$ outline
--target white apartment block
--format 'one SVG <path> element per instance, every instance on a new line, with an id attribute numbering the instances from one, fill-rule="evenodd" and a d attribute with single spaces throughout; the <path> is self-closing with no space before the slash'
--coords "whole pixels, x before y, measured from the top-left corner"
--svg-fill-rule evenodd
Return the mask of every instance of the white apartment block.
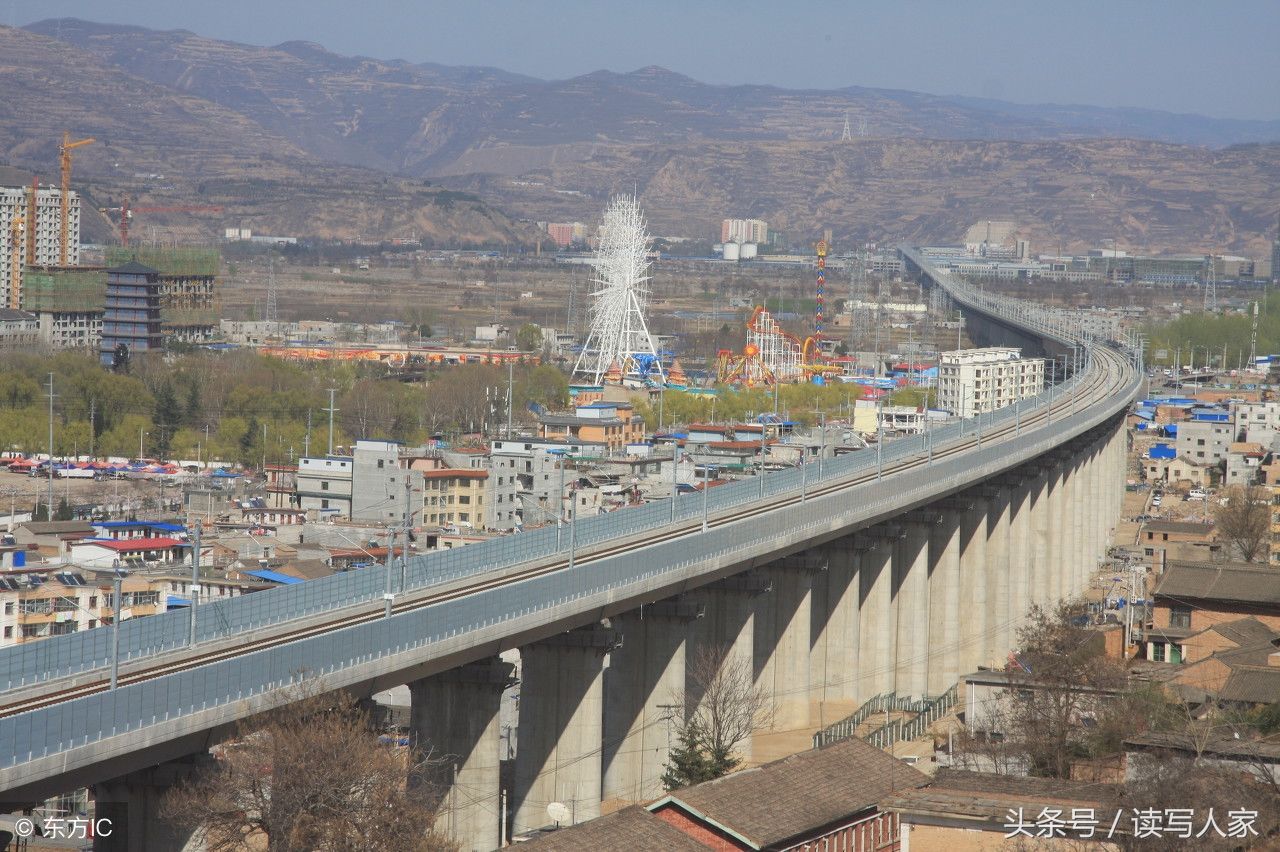
<path id="1" fill-rule="evenodd" d="M 721 242 L 752 243 L 763 243 L 767 241 L 768 235 L 767 221 L 755 219 L 724 219 L 722 223 Z"/>
<path id="2" fill-rule="evenodd" d="M 939 353 L 938 406 L 962 418 L 996 410 L 1040 393 L 1044 385 L 1045 361 L 1037 358 L 1023 359 L 1019 348 L 989 347 Z"/>
<path id="3" fill-rule="evenodd" d="M 349 456 L 300 457 L 295 478 L 295 490 L 300 508 L 304 510 L 316 510 L 322 519 L 330 519 L 336 517 L 351 518 L 354 459 Z"/>
<path id="4" fill-rule="evenodd" d="M 1234 423 L 1234 440 L 1261 443 L 1265 447 L 1269 447 L 1280 433 L 1280 402 L 1265 402 L 1261 403 L 1237 403 L 1231 407 Z"/>
<path id="5" fill-rule="evenodd" d="M 29 258 L 26 250 L 27 240 L 25 235 L 17 247 L 22 264 L 28 266 L 57 266 L 60 260 L 61 208 L 60 203 L 61 189 L 38 189 L 37 194 L 37 205 L 33 256 Z M 15 216 L 26 218 L 29 188 L 0 187 L 0 296 L 7 307 L 9 298 L 11 262 L 10 227 Z M 69 194 L 68 207 L 68 266 L 78 266 L 80 262 L 80 198 L 74 191 Z M 32 222 L 25 222 L 26 229 L 32 227 Z"/>

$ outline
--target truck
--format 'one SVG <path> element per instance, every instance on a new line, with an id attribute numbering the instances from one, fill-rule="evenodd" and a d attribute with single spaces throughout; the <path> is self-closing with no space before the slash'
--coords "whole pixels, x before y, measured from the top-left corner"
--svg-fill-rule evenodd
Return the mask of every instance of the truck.
<path id="1" fill-rule="evenodd" d="M 92 479 L 96 478 L 96 471 L 86 468 L 55 468 L 55 477 L 59 478 L 78 479 Z"/>

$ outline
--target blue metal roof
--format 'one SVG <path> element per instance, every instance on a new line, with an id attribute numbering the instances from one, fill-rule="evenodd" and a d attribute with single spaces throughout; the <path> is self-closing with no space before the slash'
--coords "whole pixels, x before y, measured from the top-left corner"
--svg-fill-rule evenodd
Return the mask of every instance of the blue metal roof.
<path id="1" fill-rule="evenodd" d="M 192 601 L 188 598 L 171 595 L 167 595 L 167 609 L 171 609 L 177 607 L 189 607 Z"/>
<path id="2" fill-rule="evenodd" d="M 272 582 L 288 585 L 305 582 L 302 579 L 266 569 L 256 569 L 243 572 L 249 575 Z"/>

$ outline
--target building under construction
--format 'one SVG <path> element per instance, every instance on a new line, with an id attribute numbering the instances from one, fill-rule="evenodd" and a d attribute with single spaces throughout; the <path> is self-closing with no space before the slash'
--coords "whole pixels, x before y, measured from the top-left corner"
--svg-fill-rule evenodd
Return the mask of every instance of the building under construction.
<path id="1" fill-rule="evenodd" d="M 0 306 L 14 307 L 21 299 L 11 300 L 14 271 L 27 267 L 52 267 L 59 264 L 61 232 L 61 191 L 57 189 L 33 189 L 29 187 L 0 187 L 0 301 Z M 68 192 L 68 266 L 78 266 L 80 255 L 80 198 L 76 192 Z M 15 228 L 15 219 L 22 220 Z M 16 251 L 18 263 L 13 263 Z"/>
<path id="2" fill-rule="evenodd" d="M 61 268 L 51 266 L 29 268 L 25 271 L 22 295 L 22 308 L 38 317 L 40 342 L 55 349 L 96 348 L 100 337 L 105 304 L 106 274 L 102 268 L 94 267 Z"/>
<path id="3" fill-rule="evenodd" d="M 218 329 L 220 314 L 215 283 L 220 264 L 220 255 L 216 249 L 201 247 L 165 247 L 130 246 L 126 247 L 111 247 L 106 250 L 106 261 L 109 268 L 135 260 L 160 272 L 161 324 L 165 340 L 189 343 L 203 343 L 211 341 Z"/>

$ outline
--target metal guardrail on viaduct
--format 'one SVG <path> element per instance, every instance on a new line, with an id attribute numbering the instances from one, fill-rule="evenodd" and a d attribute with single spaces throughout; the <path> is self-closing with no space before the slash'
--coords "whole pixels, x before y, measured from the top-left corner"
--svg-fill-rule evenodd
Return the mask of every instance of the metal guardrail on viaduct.
<path id="1" fill-rule="evenodd" d="M 0 661 L 0 802 L 31 803 L 60 791 L 116 778 L 141 767 L 205 750 L 239 720 L 288 701 L 306 678 L 363 695 L 447 671 L 722 580 L 903 515 L 1013 470 L 1115 421 L 1137 394 L 1140 355 L 1119 341 L 1096 341 L 1073 330 L 1070 315 L 980 293 L 934 269 L 918 251 L 903 249 L 907 261 L 965 308 L 1062 345 L 1083 347 L 1082 369 L 1054 388 L 1005 409 L 887 444 L 881 460 L 868 450 L 712 489 L 698 494 L 578 521 L 572 562 L 568 553 L 569 530 L 546 527 L 455 550 L 412 558 L 396 577 L 389 616 L 384 609 L 385 572 L 378 568 L 358 570 L 267 592 L 198 606 L 195 644 L 189 644 L 191 612 L 177 611 L 121 624 L 119 686 L 110 689 L 111 630 L 99 629 L 3 649 Z"/>

